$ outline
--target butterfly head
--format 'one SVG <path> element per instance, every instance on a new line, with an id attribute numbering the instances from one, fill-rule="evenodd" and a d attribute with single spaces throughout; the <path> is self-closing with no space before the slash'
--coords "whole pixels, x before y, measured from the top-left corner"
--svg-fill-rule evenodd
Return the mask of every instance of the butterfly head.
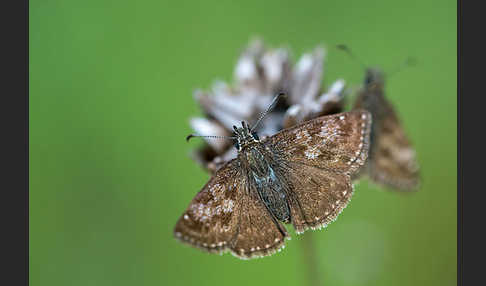
<path id="1" fill-rule="evenodd" d="M 236 136 L 235 146 L 238 151 L 239 151 L 246 146 L 250 144 L 255 142 L 259 142 L 259 138 L 256 132 L 252 132 L 248 124 L 246 124 L 243 120 L 242 125 L 241 129 L 236 127 L 237 126 L 233 126 L 234 132 L 235 138 Z"/>
<path id="2" fill-rule="evenodd" d="M 364 83 L 367 88 L 382 87 L 384 84 L 384 76 L 383 72 L 379 69 L 375 68 L 369 68 L 366 70 L 365 81 Z"/>

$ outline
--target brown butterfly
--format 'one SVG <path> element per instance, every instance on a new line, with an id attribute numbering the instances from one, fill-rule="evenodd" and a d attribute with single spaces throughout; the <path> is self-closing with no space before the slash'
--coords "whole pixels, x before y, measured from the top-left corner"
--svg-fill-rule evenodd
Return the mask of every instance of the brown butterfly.
<path id="1" fill-rule="evenodd" d="M 260 120 L 251 128 L 243 121 L 241 128 L 233 126 L 235 145 L 238 151 L 238 156 L 221 167 L 195 197 L 178 221 L 174 230 L 175 237 L 185 243 L 213 253 L 229 251 L 238 258 L 246 259 L 270 255 L 283 248 L 285 240 L 290 238 L 283 223 L 292 223 L 297 233 L 301 233 L 309 229 L 318 229 L 333 221 L 348 203 L 353 193 L 351 178 L 364 163 L 368 153 L 371 124 L 371 115 L 368 111 L 356 110 L 354 111 L 320 117 L 280 131 L 274 135 L 261 140 L 253 131 Z"/>
<path id="2" fill-rule="evenodd" d="M 356 177 L 358 177 L 362 174 L 367 174 L 374 182 L 399 190 L 412 190 L 417 188 L 420 180 L 418 162 L 417 164 L 415 151 L 412 146 L 404 131 L 400 121 L 392 105 L 384 96 L 384 78 L 382 72 L 378 69 L 367 69 L 365 79 L 364 88 L 358 92 L 358 96 L 354 104 L 354 109 L 364 109 L 369 111 L 373 117 L 372 131 L 370 137 L 370 150 L 367 162 Z"/>

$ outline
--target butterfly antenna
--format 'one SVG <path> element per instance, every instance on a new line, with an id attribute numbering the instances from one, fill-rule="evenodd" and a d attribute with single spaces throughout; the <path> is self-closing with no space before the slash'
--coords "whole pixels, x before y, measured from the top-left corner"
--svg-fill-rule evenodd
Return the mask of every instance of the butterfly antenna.
<path id="1" fill-rule="evenodd" d="M 278 101 L 281 97 L 286 97 L 286 94 L 282 92 L 278 93 L 273 99 L 271 103 L 267 108 L 260 116 L 257 121 L 253 126 L 250 131 L 253 132 L 259 124 L 262 119 L 273 109 Z"/>
<path id="2" fill-rule="evenodd" d="M 410 57 L 409 57 L 401 64 L 389 73 L 385 73 L 389 76 L 386 76 L 389 78 L 394 75 L 406 68 L 408 67 L 412 67 L 417 65 L 417 61 L 416 58 Z"/>
<path id="3" fill-rule="evenodd" d="M 354 60 L 359 64 L 360 64 L 362 68 L 366 70 L 367 66 L 357 57 L 355 55 L 348 46 L 347 46 L 343 44 L 339 44 L 335 47 L 340 50 L 343 51 L 348 54 L 348 56 Z"/>
<path id="4" fill-rule="evenodd" d="M 196 135 L 191 134 L 187 136 L 186 139 L 187 143 L 191 138 L 196 137 L 198 137 L 210 139 L 228 139 L 226 140 L 236 139 L 236 137 L 232 136 L 214 136 Z"/>

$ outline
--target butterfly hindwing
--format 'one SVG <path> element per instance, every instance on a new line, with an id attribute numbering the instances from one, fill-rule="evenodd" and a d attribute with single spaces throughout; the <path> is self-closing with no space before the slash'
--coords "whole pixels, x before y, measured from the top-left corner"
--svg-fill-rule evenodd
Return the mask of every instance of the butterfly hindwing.
<path id="1" fill-rule="evenodd" d="M 293 184 L 292 193 L 290 201 L 292 217 L 292 223 L 297 233 L 301 233 L 308 229 L 317 229 L 325 226 L 337 218 L 340 213 L 347 205 L 350 200 L 353 193 L 353 189 L 350 178 L 348 174 L 334 172 L 303 164 L 293 163 L 289 163 L 292 172 L 290 172 Z"/>
<path id="2" fill-rule="evenodd" d="M 241 199 L 242 206 L 240 216 L 240 221 L 238 230 L 238 234 L 234 241 L 232 251 L 235 256 L 245 259 L 270 255 L 283 248 L 285 240 L 288 235 L 284 226 L 273 217 L 259 198 L 256 190 L 250 188 L 249 192 L 245 192 Z"/>
<path id="3" fill-rule="evenodd" d="M 371 159 L 369 162 L 369 172 L 370 176 L 374 181 L 384 185 L 390 186 L 396 189 L 407 190 L 416 188 L 419 182 L 419 169 L 414 148 L 411 145 L 395 112 L 389 103 L 385 101 L 384 106 L 383 118 L 377 121 L 376 128 L 373 138 L 374 143 L 371 147 Z"/>

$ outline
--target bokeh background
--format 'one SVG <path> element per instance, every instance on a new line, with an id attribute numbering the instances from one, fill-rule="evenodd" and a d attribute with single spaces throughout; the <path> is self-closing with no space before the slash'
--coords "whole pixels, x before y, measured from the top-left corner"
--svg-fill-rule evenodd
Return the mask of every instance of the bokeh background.
<path id="1" fill-rule="evenodd" d="M 456 75 L 456 0 L 365 1 L 246 1 L 242 2 L 204 1 L 97 1 L 32 0 L 30 6 L 30 285 L 305 285 L 308 281 L 300 237 L 294 234 L 284 251 L 264 259 L 241 261 L 230 255 L 210 255 L 181 244 L 172 238 L 173 226 L 192 198 L 208 179 L 208 175 L 188 157 L 188 152 L 202 142 L 185 143 L 184 137 L 191 132 L 187 119 L 202 113 L 191 97 L 195 88 L 208 89 L 215 79 L 232 80 L 233 69 L 240 52 L 253 36 L 260 36 L 271 47 L 286 45 L 292 49 L 294 59 L 322 43 L 327 49 L 324 84 L 329 84 L 338 78 L 344 78 L 349 87 L 358 87 L 365 73 L 358 63 L 333 47 L 337 44 L 346 43 L 364 63 L 392 71 L 411 55 L 418 60 L 418 66 L 406 68 L 389 79 L 386 88 L 388 98 L 395 104 L 418 154 L 423 178 L 422 188 L 416 193 L 405 195 L 378 188 L 365 181 L 358 184 L 352 202 L 329 228 L 313 233 L 324 285 L 456 285 L 456 157 Z"/>

